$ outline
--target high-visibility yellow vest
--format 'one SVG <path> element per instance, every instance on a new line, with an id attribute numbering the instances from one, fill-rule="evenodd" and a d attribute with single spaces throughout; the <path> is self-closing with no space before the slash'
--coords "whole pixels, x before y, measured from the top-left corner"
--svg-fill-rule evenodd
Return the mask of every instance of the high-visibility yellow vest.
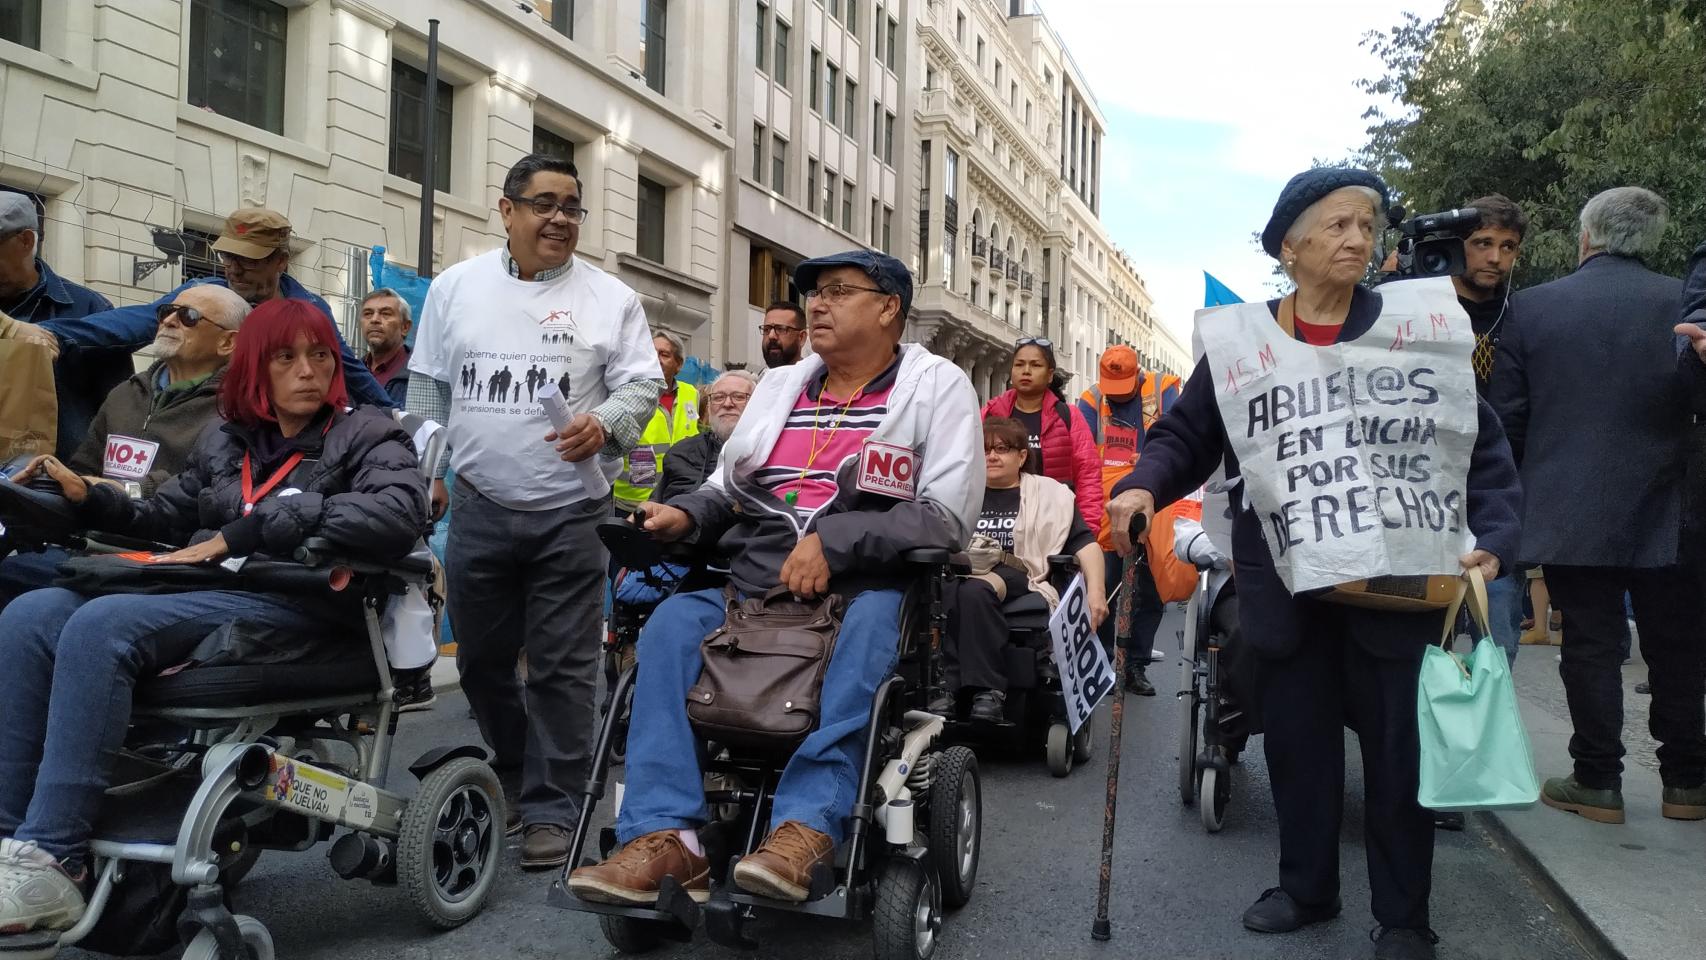
<path id="1" fill-rule="evenodd" d="M 613 485 L 615 501 L 629 509 L 649 499 L 660 478 L 664 456 L 674 443 L 699 433 L 700 410 L 698 390 L 688 383 L 677 381 L 672 415 L 659 403 L 641 436 L 639 443 L 623 461 L 622 470 Z"/>

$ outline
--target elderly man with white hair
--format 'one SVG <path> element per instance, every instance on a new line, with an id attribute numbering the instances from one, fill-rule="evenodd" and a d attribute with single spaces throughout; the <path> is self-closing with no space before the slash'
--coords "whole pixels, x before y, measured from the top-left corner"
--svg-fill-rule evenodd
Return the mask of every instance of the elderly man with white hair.
<path id="1" fill-rule="evenodd" d="M 759 377 L 745 370 L 731 370 L 714 381 L 702 396 L 706 419 L 705 430 L 670 447 L 663 460 L 662 476 L 653 497 L 657 502 L 666 503 L 674 497 L 698 489 L 714 470 L 723 444 L 733 432 L 758 382 Z"/>
<path id="2" fill-rule="evenodd" d="M 88 433 L 65 463 L 74 472 L 90 481 L 117 484 L 135 498 L 152 496 L 157 486 L 184 470 L 195 442 L 209 424 L 218 420 L 217 394 L 241 324 L 251 310 L 248 302 L 229 288 L 208 284 L 187 287 L 156 309 L 158 329 L 151 348 L 156 361 L 110 391 L 94 415 Z M 21 555 L 0 562 L 0 606 L 22 592 L 51 584 L 63 555 L 60 551 Z"/>
<path id="3" fill-rule="evenodd" d="M 1521 561 L 1543 564 L 1553 606 L 1562 611 L 1565 637 L 1560 668 L 1575 732 L 1569 744 L 1575 770 L 1543 784 L 1542 802 L 1601 823 L 1624 823 L 1622 661 L 1625 592 L 1631 598 L 1652 694 L 1650 728 L 1658 746 L 1662 816 L 1682 820 L 1706 820 L 1706 652 L 1700 594 L 1681 564 L 1686 445 L 1692 419 L 1685 381 L 1679 376 L 1675 335 L 1683 304 L 1683 283 L 1643 265 L 1664 234 L 1668 212 L 1663 198 L 1641 187 L 1618 187 L 1589 199 L 1580 214 L 1579 268 L 1569 276 L 1520 292 L 1512 303 L 1519 322 L 1500 342 L 1491 391 L 1522 474 L 1525 493 Z"/>

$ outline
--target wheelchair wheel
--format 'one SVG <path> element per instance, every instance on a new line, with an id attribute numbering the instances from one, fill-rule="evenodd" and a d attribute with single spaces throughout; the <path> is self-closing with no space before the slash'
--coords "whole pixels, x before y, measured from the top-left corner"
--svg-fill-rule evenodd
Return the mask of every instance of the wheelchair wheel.
<path id="1" fill-rule="evenodd" d="M 902 856 L 890 857 L 882 864 L 877 882 L 873 915 L 874 953 L 876 960 L 928 960 L 934 955 L 942 921 L 941 893 L 932 872 L 924 863 Z"/>
<path id="2" fill-rule="evenodd" d="M 1047 732 L 1046 751 L 1046 761 L 1049 772 L 1056 778 L 1065 778 L 1072 770 L 1072 746 L 1070 733 L 1066 723 L 1058 721 L 1051 724 Z"/>
<path id="3" fill-rule="evenodd" d="M 966 905 L 972 895 L 980 858 L 981 834 L 981 799 L 980 778 L 975 755 L 966 747 L 954 746 L 938 754 L 934 760 L 929 802 L 929 851 L 941 888 L 941 899 L 946 908 L 953 909 Z"/>
<path id="4" fill-rule="evenodd" d="M 274 960 L 275 956 L 273 942 L 269 932 L 259 920 L 247 915 L 236 915 L 234 919 L 244 946 L 245 957 L 229 957 L 221 954 L 214 932 L 205 928 L 198 931 L 182 955 L 183 960 Z"/>
<path id="5" fill-rule="evenodd" d="M 1087 762 L 1092 758 L 1094 745 L 1093 724 L 1092 719 L 1087 719 L 1077 733 L 1072 736 L 1071 743 L 1074 764 L 1082 764 Z"/>
<path id="6" fill-rule="evenodd" d="M 1188 807 L 1195 802 L 1197 775 L 1196 765 L 1198 734 L 1199 702 L 1196 692 L 1196 681 L 1193 675 L 1183 695 L 1183 710 L 1178 751 L 1178 785 L 1181 802 Z"/>
<path id="7" fill-rule="evenodd" d="M 482 761 L 464 756 L 451 761 L 428 774 L 403 814 L 396 856 L 398 880 L 421 915 L 432 925 L 444 930 L 460 926 L 479 912 L 496 879 L 502 848 L 501 789 L 495 773 Z"/>
<path id="8" fill-rule="evenodd" d="M 1224 772 L 1213 766 L 1206 766 L 1202 772 L 1200 791 L 1200 812 L 1202 824 L 1208 833 L 1218 833 L 1224 824 L 1224 812 L 1230 798 L 1231 780 L 1229 771 Z"/>
<path id="9" fill-rule="evenodd" d="M 615 915 L 600 915 L 600 924 L 604 937 L 618 953 L 631 955 L 649 952 L 661 944 L 663 936 L 656 922 Z"/>

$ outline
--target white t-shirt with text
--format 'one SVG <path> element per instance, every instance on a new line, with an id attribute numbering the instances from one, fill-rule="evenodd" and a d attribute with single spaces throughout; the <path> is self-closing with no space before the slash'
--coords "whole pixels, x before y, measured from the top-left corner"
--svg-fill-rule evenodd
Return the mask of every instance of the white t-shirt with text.
<path id="1" fill-rule="evenodd" d="M 501 248 L 451 266 L 432 282 L 424 304 L 409 369 L 450 385 L 451 406 L 448 433 L 452 469 L 495 503 L 517 510 L 550 510 L 585 498 L 577 473 L 543 438 L 552 427 L 536 396 L 546 382 L 557 381 L 573 415 L 594 410 L 616 388 L 637 379 L 663 379 L 639 296 L 617 278 L 578 258 L 563 275 L 544 281 L 524 281 L 507 273 Z M 608 478 L 620 471 L 620 460 L 599 460 Z"/>

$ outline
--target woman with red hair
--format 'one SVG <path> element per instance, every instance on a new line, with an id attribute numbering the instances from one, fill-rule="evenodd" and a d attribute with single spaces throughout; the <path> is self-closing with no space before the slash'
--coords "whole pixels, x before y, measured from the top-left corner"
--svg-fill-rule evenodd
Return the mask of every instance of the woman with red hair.
<path id="1" fill-rule="evenodd" d="M 18 476 L 21 483 L 42 472 L 56 481 L 89 527 L 184 546 L 152 560 L 160 564 L 207 564 L 259 554 L 288 558 L 308 537 L 322 537 L 362 555 L 386 560 L 408 554 L 428 525 L 427 489 L 408 436 L 382 409 L 349 410 L 337 335 L 326 315 L 304 300 L 274 300 L 253 309 L 242 328 L 218 396 L 224 424 L 209 427 L 197 443 L 187 468 L 146 499 L 133 501 L 111 485 L 89 484 L 52 457 L 39 458 Z M 361 622 L 358 598 L 325 599 L 213 589 L 174 593 L 90 596 L 59 587 L 25 593 L 0 612 L 0 852 L 0 933 L 68 929 L 85 911 L 88 843 L 114 754 L 125 738 L 135 681 L 181 662 L 210 633 L 231 622 L 307 638 L 352 630 Z"/>

